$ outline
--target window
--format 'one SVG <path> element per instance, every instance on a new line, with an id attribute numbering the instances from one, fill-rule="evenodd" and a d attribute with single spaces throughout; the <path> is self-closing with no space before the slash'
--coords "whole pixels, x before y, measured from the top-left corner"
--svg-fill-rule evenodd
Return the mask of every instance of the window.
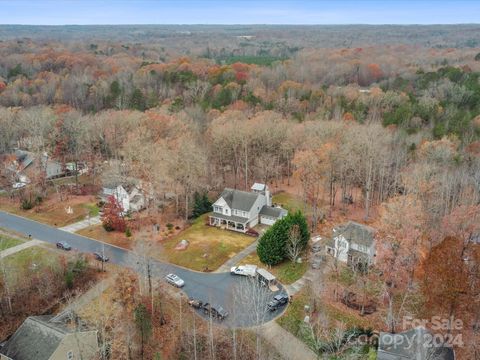
<path id="1" fill-rule="evenodd" d="M 68 351 L 67 354 L 67 360 L 73 360 L 74 358 L 74 356 L 73 351 Z"/>

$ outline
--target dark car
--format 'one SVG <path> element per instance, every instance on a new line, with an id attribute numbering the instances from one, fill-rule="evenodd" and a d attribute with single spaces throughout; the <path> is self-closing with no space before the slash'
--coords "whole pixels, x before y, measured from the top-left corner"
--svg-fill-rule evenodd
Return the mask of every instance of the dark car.
<path id="1" fill-rule="evenodd" d="M 278 294 L 274 296 L 273 300 L 269 302 L 267 306 L 270 311 L 274 311 L 276 310 L 287 303 L 289 298 L 287 294 L 285 294 L 281 293 L 283 294 Z"/>
<path id="2" fill-rule="evenodd" d="M 96 259 L 96 260 L 104 262 L 108 262 L 109 260 L 110 259 L 106 256 L 100 253 L 96 252 L 95 251 L 94 255 Z"/>
<path id="3" fill-rule="evenodd" d="M 198 309 L 203 307 L 203 302 L 201 300 L 197 299 L 190 299 L 188 302 L 188 304 L 194 308 Z"/>
<path id="4" fill-rule="evenodd" d="M 212 305 L 208 303 L 206 303 L 202 305 L 202 307 L 204 314 L 209 315 L 220 320 L 224 319 L 228 316 L 228 312 L 221 307 L 222 306 Z"/>
<path id="5" fill-rule="evenodd" d="M 72 248 L 68 243 L 64 241 L 59 241 L 61 242 L 57 242 L 56 245 L 57 248 L 62 249 L 68 251 L 72 249 Z"/>

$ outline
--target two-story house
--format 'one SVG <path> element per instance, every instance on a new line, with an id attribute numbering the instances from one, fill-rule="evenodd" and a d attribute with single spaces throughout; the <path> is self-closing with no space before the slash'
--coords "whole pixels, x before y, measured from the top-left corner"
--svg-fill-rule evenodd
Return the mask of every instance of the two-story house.
<path id="1" fill-rule="evenodd" d="M 374 241 L 375 230 L 368 226 L 351 221 L 347 223 L 338 226 L 333 229 L 332 241 L 326 246 L 327 253 L 335 257 L 340 261 L 353 265 L 360 263 L 368 264 L 369 265 L 374 263 L 375 253 L 375 239 Z"/>
<path id="2" fill-rule="evenodd" d="M 267 225 L 271 225 L 287 215 L 287 211 L 280 207 L 273 207 L 271 201 L 271 195 L 267 185 L 256 183 L 251 188 L 251 192 L 242 191 L 229 188 L 224 189 L 218 200 L 213 205 L 213 212 L 209 217 L 209 224 L 213 226 L 217 226 L 236 231 L 244 232 L 260 223 Z"/>
<path id="3" fill-rule="evenodd" d="M 105 184 L 102 189 L 102 194 L 99 196 L 106 202 L 109 196 L 114 196 L 117 201 L 120 205 L 125 213 L 130 211 L 135 212 L 142 210 L 146 207 L 146 201 L 145 196 L 139 186 L 132 183 L 120 182 L 119 181 Z"/>

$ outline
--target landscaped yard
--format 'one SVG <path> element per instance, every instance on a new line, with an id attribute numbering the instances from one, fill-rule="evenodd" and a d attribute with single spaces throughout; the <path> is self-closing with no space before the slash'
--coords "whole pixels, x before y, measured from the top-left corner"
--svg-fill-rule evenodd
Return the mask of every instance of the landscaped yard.
<path id="1" fill-rule="evenodd" d="M 199 271 L 204 271 L 208 268 L 209 271 L 213 271 L 219 267 L 230 258 L 255 241 L 255 238 L 244 234 L 212 227 L 205 225 L 207 215 L 203 215 L 196 220 L 191 226 L 174 237 L 162 243 L 163 249 L 161 256 L 166 260 L 175 264 L 193 269 Z M 178 243 L 183 239 L 187 240 L 189 243 L 188 249 L 182 251 L 174 250 Z"/>
<path id="2" fill-rule="evenodd" d="M 6 235 L 0 234 L 0 251 L 4 250 L 11 247 L 16 246 L 22 243 L 22 241 L 14 238 L 12 238 Z"/>
<path id="3" fill-rule="evenodd" d="M 268 269 L 267 270 L 274 275 L 275 275 L 280 282 L 287 285 L 292 283 L 301 278 L 308 268 L 308 263 L 304 262 L 295 264 L 288 260 L 286 260 L 279 264 Z M 247 264 L 251 264 L 266 268 L 266 265 L 262 264 L 255 250 L 254 251 L 242 260 L 239 264 L 242 265 Z"/>
<path id="4" fill-rule="evenodd" d="M 94 216 L 98 215 L 98 209 L 93 196 L 75 196 L 63 201 L 56 199 L 51 199 L 46 201 L 30 210 L 22 210 L 19 203 L 13 202 L 9 199 L 5 197 L 0 198 L 0 209 L 14 214 L 28 218 L 57 227 L 61 227 L 83 220 L 87 214 Z M 70 214 L 66 211 L 71 206 L 72 213 Z"/>

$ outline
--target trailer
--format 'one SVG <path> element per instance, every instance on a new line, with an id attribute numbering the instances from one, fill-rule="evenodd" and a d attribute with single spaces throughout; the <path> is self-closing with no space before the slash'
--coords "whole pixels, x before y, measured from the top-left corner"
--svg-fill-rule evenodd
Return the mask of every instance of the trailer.
<path id="1" fill-rule="evenodd" d="M 276 277 L 263 268 L 259 268 L 258 270 L 257 268 L 257 277 L 261 285 L 269 287 L 271 291 L 277 291 L 278 289 L 277 284 Z"/>

